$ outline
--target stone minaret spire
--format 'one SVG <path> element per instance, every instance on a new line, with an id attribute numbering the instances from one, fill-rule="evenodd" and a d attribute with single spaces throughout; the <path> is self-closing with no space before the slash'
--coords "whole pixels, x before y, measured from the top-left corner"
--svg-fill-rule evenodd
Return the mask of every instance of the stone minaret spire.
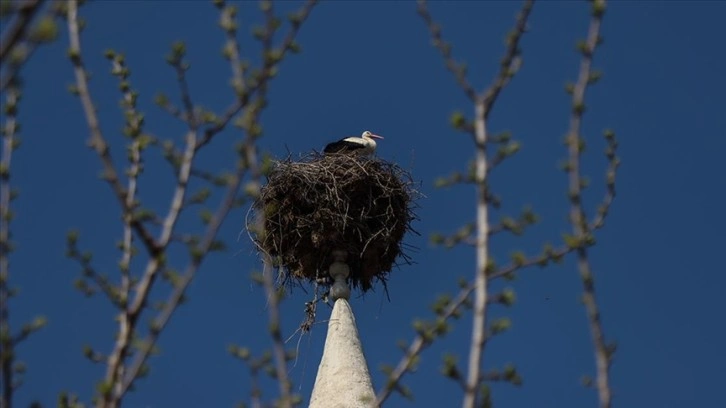
<path id="1" fill-rule="evenodd" d="M 334 305 L 329 322 L 328 331 L 321 362 L 318 371 L 309 407 L 314 408 L 367 408 L 376 406 L 376 399 L 366 361 L 363 352 L 352 310 L 348 302 L 350 290 L 345 282 L 350 273 L 349 266 L 345 263 L 347 256 L 346 251 L 334 251 L 333 255 L 335 260 L 328 270 L 334 281 L 330 291 L 330 295 L 334 301 Z"/>

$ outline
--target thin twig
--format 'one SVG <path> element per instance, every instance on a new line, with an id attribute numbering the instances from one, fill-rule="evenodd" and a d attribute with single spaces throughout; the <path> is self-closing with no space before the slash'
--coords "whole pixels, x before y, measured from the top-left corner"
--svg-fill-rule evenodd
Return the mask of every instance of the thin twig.
<path id="1" fill-rule="evenodd" d="M 16 44 L 23 40 L 33 18 L 40 8 L 44 0 L 28 0 L 21 2 L 18 6 L 18 13 L 11 26 L 4 31 L 0 45 L 0 61 L 6 62 L 9 54 Z"/>
<path id="2" fill-rule="evenodd" d="M 196 134 L 198 123 L 194 107 L 192 100 L 188 83 L 186 79 L 186 72 L 188 68 L 185 63 L 180 61 L 180 62 L 174 65 L 177 75 L 177 80 L 180 90 L 182 102 L 185 110 L 184 120 L 191 132 L 187 134 L 187 142 L 189 142 L 188 138 L 190 133 Z"/>
<path id="3" fill-rule="evenodd" d="M 21 14 L 15 18 L 15 23 L 20 23 L 22 27 L 13 26 L 4 33 L 3 38 L 10 40 L 11 34 L 16 28 L 20 28 L 22 32 L 14 35 L 18 35 L 9 46 L 6 57 L 0 58 L 0 63 L 5 73 L 0 79 L 0 92 L 4 91 L 13 83 L 19 83 L 19 73 L 42 43 L 44 43 L 51 38 L 34 38 L 32 34 L 28 32 L 28 28 L 32 20 L 39 18 L 28 15 L 27 7 L 35 7 L 31 14 L 37 14 L 37 11 L 43 8 L 43 3 L 47 0 L 26 0 L 24 1 L 19 1 L 17 5 L 11 3 L 10 7 L 16 9 L 12 11 Z M 45 19 L 54 19 L 63 15 L 61 10 L 64 0 L 53 0 L 51 5 L 45 8 L 44 16 L 40 17 L 41 21 Z M 16 55 L 14 55 L 15 49 L 21 51 Z"/>
<path id="4" fill-rule="evenodd" d="M 432 37 L 434 47 L 438 49 L 444 59 L 447 69 L 454 75 L 457 82 L 469 99 L 473 102 L 477 100 L 477 94 L 474 88 L 469 82 L 466 77 L 466 68 L 463 63 L 459 63 L 454 60 L 452 53 L 452 46 L 443 39 L 440 25 L 434 22 L 428 10 L 427 3 L 425 0 L 419 0 L 417 9 L 418 13 L 424 20 Z"/>
<path id="5" fill-rule="evenodd" d="M 0 78 L 0 92 L 4 92 L 13 82 L 17 82 L 19 79 L 18 74 L 24 64 L 8 64 L 5 75 Z M 24 62 L 27 62 L 34 53 L 38 46 L 36 42 L 26 41 L 17 46 L 25 47 L 25 58 Z"/>
<path id="6" fill-rule="evenodd" d="M 501 91 L 511 80 L 518 70 L 521 65 L 521 60 L 519 44 L 522 36 L 526 31 L 528 19 L 535 0 L 526 0 L 516 18 L 515 28 L 507 35 L 507 48 L 500 65 L 500 71 L 482 97 L 485 108 L 485 119 L 487 118 L 497 98 Z"/>
<path id="7" fill-rule="evenodd" d="M 71 240 L 68 244 L 68 257 L 77 261 L 82 269 L 82 274 L 84 277 L 92 279 L 95 284 L 106 296 L 112 303 L 112 304 L 122 310 L 125 306 L 121 301 L 119 294 L 113 284 L 109 282 L 108 278 L 97 271 L 91 263 L 91 258 L 81 254 L 77 247 L 77 243 Z"/>
<path id="8" fill-rule="evenodd" d="M 266 253 L 263 257 L 264 268 L 263 273 L 263 284 L 268 302 L 268 325 L 273 342 L 273 355 L 275 362 L 275 371 L 280 393 L 279 403 L 286 408 L 292 406 L 292 384 L 287 373 L 287 358 L 285 350 L 285 344 L 282 334 L 279 306 L 281 298 L 272 276 L 272 260 Z M 268 64 L 269 58 L 264 54 L 271 53 L 273 36 L 275 31 L 274 22 L 275 18 L 271 0 L 265 9 L 266 25 L 265 35 L 262 40 L 263 50 L 263 58 L 266 62 L 262 72 L 268 71 L 272 68 Z M 245 144 L 246 159 L 253 173 L 252 180 L 258 182 L 261 176 L 255 145 L 251 142 Z M 268 87 L 266 80 L 261 86 L 259 92 L 259 98 L 262 103 L 261 107 L 265 105 L 265 100 Z M 263 217 L 258 217 L 257 224 L 258 231 L 264 232 L 264 221 Z M 258 121 L 259 110 L 255 114 Z"/>
<path id="9" fill-rule="evenodd" d="M 273 342 L 273 355 L 275 362 L 275 372 L 280 391 L 280 406 L 285 407 L 292 407 L 292 385 L 287 372 L 287 358 L 285 348 L 285 341 L 282 336 L 281 321 L 279 307 L 281 296 L 273 278 L 272 260 L 266 254 L 264 257 L 263 284 L 268 302 L 267 306 L 268 312 L 268 325 Z"/>
<path id="10" fill-rule="evenodd" d="M 381 406 L 399 385 L 402 378 L 409 369 L 418 355 L 427 347 L 431 344 L 432 335 L 419 334 L 414 339 L 404 353 L 404 355 L 389 376 L 384 387 L 378 392 L 377 399 L 377 405 Z M 469 284 L 459 292 L 459 293 L 438 318 L 445 320 L 450 318 L 458 311 L 461 306 L 469 297 L 475 286 L 473 284 Z"/>
<path id="11" fill-rule="evenodd" d="M 236 8 L 233 6 L 227 7 L 223 1 L 217 6 L 220 8 L 220 25 L 225 32 L 226 36 L 226 43 L 224 47 L 226 56 L 229 60 L 232 73 L 231 85 L 235 92 L 240 93 L 244 92 L 245 86 L 244 74 L 245 74 L 241 61 L 240 52 L 240 46 L 237 37 L 237 23 L 235 20 Z"/>
<path id="12" fill-rule="evenodd" d="M 256 86 L 251 86 L 244 88 L 243 92 L 239 93 L 237 99 L 227 108 L 219 121 L 213 126 L 206 129 L 203 136 L 198 142 L 197 149 L 201 148 L 212 140 L 213 137 L 226 127 L 230 120 L 236 116 L 244 107 L 248 105 L 254 93 L 273 77 L 273 69 L 279 61 L 274 61 L 263 56 L 264 63 Z M 293 47 L 300 28 L 307 19 L 314 6 L 317 4 L 317 0 L 307 0 L 298 13 L 299 19 L 297 23 L 293 24 L 279 47 L 281 53 L 280 60 L 282 60 Z"/>
<path id="13" fill-rule="evenodd" d="M 619 158 L 616 156 L 617 144 L 614 133 L 610 131 L 605 131 L 605 136 L 608 146 L 606 149 L 606 156 L 608 160 L 608 167 L 606 171 L 606 192 L 597 211 L 597 214 L 589 224 L 589 229 L 593 231 L 603 227 L 613 201 L 616 195 L 615 183 L 617 174 L 617 168 L 619 165 Z"/>

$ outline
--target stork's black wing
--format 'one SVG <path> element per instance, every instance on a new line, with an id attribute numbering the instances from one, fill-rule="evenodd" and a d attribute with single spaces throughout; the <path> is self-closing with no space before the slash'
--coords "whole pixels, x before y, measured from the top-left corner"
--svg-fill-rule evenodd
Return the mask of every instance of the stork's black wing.
<path id="1" fill-rule="evenodd" d="M 344 140 L 341 140 L 327 144 L 324 149 L 324 153 L 343 153 L 356 150 L 362 147 L 359 143 L 354 143 Z"/>

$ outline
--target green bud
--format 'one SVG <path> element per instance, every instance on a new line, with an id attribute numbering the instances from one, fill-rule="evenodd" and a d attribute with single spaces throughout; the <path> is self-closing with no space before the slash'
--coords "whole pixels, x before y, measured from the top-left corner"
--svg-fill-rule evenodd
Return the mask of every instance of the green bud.
<path id="1" fill-rule="evenodd" d="M 59 29 L 55 21 L 51 16 L 45 16 L 40 19 L 36 25 L 32 30 L 29 35 L 30 40 L 36 43 L 45 43 L 49 42 L 53 40 L 57 37 Z"/>

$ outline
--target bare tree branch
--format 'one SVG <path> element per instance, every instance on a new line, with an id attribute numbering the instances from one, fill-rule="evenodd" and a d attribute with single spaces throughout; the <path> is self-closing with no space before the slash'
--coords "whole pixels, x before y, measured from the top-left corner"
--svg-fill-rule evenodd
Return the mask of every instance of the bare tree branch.
<path id="1" fill-rule="evenodd" d="M 111 187 L 123 209 L 129 211 L 125 206 L 127 194 L 119 178 L 107 143 L 102 133 L 88 86 L 88 76 L 82 60 L 77 10 L 78 0 L 68 0 L 68 24 L 70 45 L 69 54 L 74 67 L 74 73 L 76 81 L 77 92 L 82 104 L 91 136 L 89 144 L 99 156 L 102 162 L 104 170 L 103 177 Z M 150 252 L 156 255 L 159 251 L 159 247 L 151 235 L 141 222 L 137 220 L 132 220 L 131 224 L 137 234 L 141 237 L 142 241 Z"/>
<path id="2" fill-rule="evenodd" d="M 193 251 L 192 260 L 181 277 L 175 284 L 172 292 L 161 311 L 152 322 L 149 334 L 143 342 L 144 347 L 137 352 L 129 367 L 120 390 L 122 395 L 126 392 L 143 370 L 152 348 L 182 299 L 187 288 L 193 279 L 205 255 L 211 248 L 221 224 L 237 200 L 241 184 L 246 174 L 250 174 L 251 182 L 259 187 L 259 179 L 262 175 L 257 152 L 256 141 L 261 133 L 259 123 L 262 109 L 266 104 L 267 87 L 275 69 L 282 58 L 274 59 L 266 59 L 259 78 L 254 99 L 246 99 L 240 110 L 244 109 L 249 110 L 250 126 L 247 130 L 247 135 L 240 150 L 240 155 L 236 173 L 228 182 L 226 195 L 207 227 L 203 239 Z M 281 359 L 276 349 L 275 357 L 277 361 L 277 378 L 281 387 L 281 400 L 283 404 L 291 404 L 291 385 L 287 377 L 286 361 L 283 347 Z M 273 20 L 274 16 L 271 7 L 266 11 L 267 23 L 266 35 L 263 39 L 263 55 L 273 52 L 272 40 L 276 25 Z M 315 1 L 310 1 L 302 8 L 300 24 L 294 25 L 284 40 L 281 49 L 291 48 L 300 25 L 308 15 Z M 204 133 L 210 137 L 206 141 L 187 144 L 187 154 L 193 155 L 210 140 L 212 136 L 225 128 L 215 127 L 214 133 Z M 223 13 L 231 13 L 222 3 L 220 7 Z M 242 71 L 237 71 L 233 68 L 233 80 Z M 221 123 L 225 125 L 230 121 L 224 119 Z M 159 242 L 167 242 L 164 235 Z M 191 103 L 185 103 L 188 110 Z"/>
<path id="3" fill-rule="evenodd" d="M 2 378 L 2 407 L 11 407 L 13 398 L 14 384 L 14 344 L 11 333 L 9 305 L 10 294 L 9 279 L 9 254 L 11 249 L 10 236 L 10 222 L 11 218 L 10 207 L 11 198 L 10 171 L 17 127 L 16 115 L 19 92 L 16 88 L 10 88 L 6 96 L 5 107 L 7 113 L 2 131 L 2 154 L 0 158 L 0 343 L 2 350 L 0 354 Z"/>
<path id="4" fill-rule="evenodd" d="M 14 392 L 22 382 L 16 369 L 17 365 L 22 363 L 17 362 L 16 347 L 32 334 L 42 328 L 46 323 L 45 317 L 40 316 L 28 323 L 23 324 L 17 332 L 13 332 L 10 322 L 10 299 L 14 296 L 15 290 L 10 285 L 10 254 L 13 250 L 10 226 L 13 218 L 13 214 L 10 206 L 16 195 L 11 186 L 11 174 L 12 154 L 19 142 L 18 135 L 20 127 L 17 117 L 19 104 L 21 97 L 21 90 L 16 86 L 11 86 L 5 95 L 3 110 L 4 122 L 0 131 L 0 143 L 2 147 L 0 155 L 0 351 L 0 384 L 2 388 L 2 394 L 0 398 L 0 407 L 11 408 L 13 401 Z"/>
<path id="5" fill-rule="evenodd" d="M 488 288 L 487 265 L 489 261 L 489 222 L 487 194 L 487 175 L 488 171 L 487 156 L 488 131 L 486 120 L 501 90 L 509 81 L 516 71 L 517 67 L 513 66 L 515 58 L 519 58 L 519 41 L 526 26 L 526 22 L 533 4 L 533 0 L 528 0 L 524 4 L 516 20 L 515 28 L 508 40 L 508 46 L 498 75 L 489 89 L 485 92 L 483 97 L 476 98 L 474 125 L 475 129 L 477 200 L 477 226 L 476 269 L 475 292 L 472 327 L 472 338 L 469 355 L 465 394 L 462 407 L 467 408 L 475 408 L 481 376 L 483 354 L 487 335 L 486 328 Z"/>
<path id="6" fill-rule="evenodd" d="M 483 100 L 477 100 L 475 120 L 476 156 L 477 206 L 476 229 L 477 233 L 476 250 L 476 262 L 474 312 L 472 323 L 472 338 L 470 346 L 466 387 L 463 404 L 464 408 L 474 408 L 480 379 L 480 373 L 486 336 L 487 299 L 488 295 L 488 279 L 486 275 L 486 269 L 489 258 L 489 246 L 488 242 L 489 228 L 488 203 L 486 199 L 487 166 L 486 143 L 487 145 L 486 106 Z"/>
<path id="7" fill-rule="evenodd" d="M 490 296 L 487 291 L 488 281 L 502 277 L 512 277 L 517 269 L 535 265 L 545 266 L 549 261 L 560 261 L 567 253 L 578 252 L 578 263 L 585 290 L 584 298 L 595 343 L 598 372 L 597 384 L 602 407 L 610 407 L 610 390 L 607 381 L 607 372 L 614 348 L 604 342 L 586 250 L 593 241 L 591 231 L 602 227 L 615 195 L 615 179 L 618 160 L 615 154 L 617 143 L 612 132 L 606 131 L 608 166 L 606 184 L 607 190 L 595 218 L 588 224 L 580 199 L 583 182 L 579 175 L 579 156 L 582 144 L 579 132 L 581 117 L 584 110 L 584 92 L 587 85 L 596 81 L 600 76 L 590 70 L 592 53 L 599 42 L 599 24 L 605 8 L 604 1 L 594 1 L 593 16 L 587 41 L 580 45 L 583 57 L 578 83 L 570 88 L 573 95 L 573 114 L 568 140 L 571 155 L 567 168 L 570 175 L 571 216 L 575 237 L 565 236 L 565 246 L 556 250 L 546 245 L 543 254 L 529 259 L 520 253 L 515 254 L 511 267 L 492 272 L 488 259 L 487 236 L 509 228 L 503 223 L 490 226 L 487 217 L 488 205 L 495 205 L 487 191 L 487 171 L 519 149 L 517 144 L 509 144 L 509 137 L 489 140 L 486 121 L 500 92 L 508 83 L 521 65 L 519 42 L 526 29 L 526 23 L 534 2 L 527 0 L 517 16 L 515 27 L 507 38 L 507 47 L 499 72 L 488 89 L 475 97 L 475 116 L 473 122 L 467 121 L 463 114 L 457 112 L 452 117 L 452 127 L 473 134 L 477 148 L 473 175 L 466 177 L 458 173 L 451 177 L 438 180 L 436 184 L 445 185 L 473 181 L 477 186 L 477 220 L 475 229 L 463 228 L 450 238 L 437 235 L 431 239 L 449 246 L 464 243 L 474 246 L 477 251 L 477 274 L 474 282 L 466 285 L 455 299 L 437 312 L 437 322 L 426 327 L 434 327 L 420 332 L 406 350 L 400 362 L 390 373 L 386 384 L 378 395 L 378 403 L 382 404 L 392 391 L 405 389 L 399 384 L 402 376 L 411 369 L 418 356 L 435 338 L 438 330 L 446 333 L 445 320 L 459 315 L 458 309 L 469 302 L 469 294 L 474 293 L 474 315 L 468 374 L 463 387 L 465 392 L 463 407 L 473 407 L 477 405 L 479 386 L 482 381 L 506 380 L 514 384 L 522 382 L 512 366 L 502 374 L 481 374 L 481 358 L 488 334 L 485 322 L 487 304 L 511 302 L 504 294 Z M 419 1 L 419 10 L 434 38 L 434 44 L 441 52 L 449 69 L 454 73 L 462 89 L 471 97 L 471 88 L 464 76 L 465 71 L 451 59 L 451 46 L 442 40 L 440 27 L 436 25 L 427 10 L 425 1 Z M 486 149 L 488 143 L 501 143 L 506 143 L 489 164 Z M 462 385 L 462 376 L 452 361 L 448 361 L 446 373 Z M 470 234 L 476 229 L 476 238 Z M 520 231 L 515 227 L 512 232 Z"/>
<path id="8" fill-rule="evenodd" d="M 582 185 L 580 159 L 584 144 L 581 134 L 582 117 L 585 110 L 584 98 L 587 86 L 593 82 L 592 61 L 594 52 L 600 41 L 600 28 L 606 5 L 604 0 L 594 0 L 592 7 L 592 15 L 586 41 L 579 46 L 582 57 L 577 81 L 572 91 L 572 112 L 567 140 L 569 156 L 568 164 L 569 186 L 569 195 L 571 204 L 570 217 L 574 236 L 578 243 L 577 250 L 577 264 L 583 286 L 583 301 L 587 314 L 595 353 L 596 371 L 596 385 L 600 408 L 610 408 L 612 398 L 609 380 L 609 371 L 613 351 L 606 343 L 595 292 L 594 279 L 588 257 L 587 248 L 592 238 L 582 201 Z M 614 196 L 614 172 L 617 162 L 614 158 L 614 137 L 611 137 L 609 147 L 613 150 L 610 167 L 612 171 L 612 183 L 608 179 L 608 189 L 600 216 L 593 222 L 593 226 L 600 227 L 604 221 L 604 217 Z"/>
<path id="9" fill-rule="evenodd" d="M 73 64 L 78 94 L 81 100 L 91 135 L 90 144 L 102 160 L 105 180 L 110 184 L 120 203 L 126 219 L 141 238 L 151 256 L 141 281 L 137 287 L 136 296 L 131 306 L 120 313 L 119 320 L 119 331 L 113 352 L 109 355 L 104 387 L 97 405 L 107 407 L 117 407 L 122 397 L 121 388 L 118 379 L 123 377 L 123 366 L 138 319 L 163 258 L 162 253 L 168 242 L 179 212 L 185 189 L 191 160 L 187 154 L 178 176 L 178 182 L 171 208 L 162 228 L 161 240 L 158 244 L 140 221 L 128 215 L 134 210 L 128 206 L 129 195 L 122 185 L 115 168 L 108 145 L 102 134 L 88 86 L 87 74 L 82 60 L 78 19 L 78 0 L 71 0 L 68 4 L 68 25 L 70 41 L 70 57 Z M 194 145 L 194 141 L 188 136 L 188 144 Z"/>
<path id="10" fill-rule="evenodd" d="M 489 247 L 488 238 L 491 233 L 488 213 L 490 204 L 487 183 L 488 171 L 519 148 L 515 145 L 506 147 L 489 163 L 486 146 L 490 143 L 486 121 L 501 91 L 509 82 L 521 65 L 519 42 L 526 29 L 526 25 L 533 5 L 533 0 L 526 0 L 516 18 L 515 25 L 507 38 L 507 47 L 498 72 L 491 84 L 483 93 L 477 94 L 466 78 L 466 67 L 454 61 L 451 52 L 451 46 L 442 39 L 440 26 L 433 21 L 424 0 L 418 0 L 418 11 L 427 25 L 434 41 L 434 46 L 440 51 L 448 68 L 455 76 L 459 85 L 475 106 L 473 126 L 460 113 L 451 118 L 455 128 L 467 131 L 473 136 L 476 147 L 473 179 L 477 192 L 476 240 L 471 240 L 475 247 L 476 253 L 476 276 L 472 290 L 475 292 L 472 335 L 463 403 L 464 408 L 472 408 L 476 405 L 479 386 L 483 378 L 481 374 L 482 357 L 487 337 L 486 323 L 488 299 L 488 283 Z M 394 370 L 394 374 L 402 375 L 407 366 L 402 363 Z M 408 351 L 415 353 L 421 348 L 417 347 Z M 467 236 L 462 242 L 470 242 Z M 421 341 L 413 343 L 418 347 Z"/>
<path id="11" fill-rule="evenodd" d="M 267 305 L 268 313 L 268 325 L 273 342 L 272 346 L 275 363 L 275 371 L 280 393 L 279 403 L 281 407 L 293 407 L 292 384 L 288 376 L 287 361 L 288 361 L 285 349 L 285 340 L 282 335 L 281 321 L 279 307 L 282 294 L 279 292 L 284 288 L 277 288 L 274 280 L 272 266 L 272 260 L 265 254 L 263 277 L 263 284 L 268 301 Z"/>
<path id="12" fill-rule="evenodd" d="M 424 349 L 432 343 L 435 337 L 430 330 L 423 333 L 419 333 L 411 342 L 395 369 L 390 373 L 384 386 L 377 394 L 377 402 L 379 406 L 383 404 L 391 394 L 399 385 L 401 380 Z M 538 256 L 527 259 L 519 263 L 512 263 L 508 265 L 487 273 L 489 281 L 513 276 L 514 272 L 534 266 L 544 266 L 551 261 L 557 261 L 576 248 L 565 246 L 559 249 L 547 250 Z M 437 315 L 437 320 L 444 321 L 457 316 L 465 302 L 469 301 L 469 297 L 476 287 L 476 277 L 475 280 L 464 285 L 455 298 L 450 301 L 442 312 Z"/>
<path id="13" fill-rule="evenodd" d="M 142 342 L 145 347 L 137 351 L 125 374 L 120 390 L 121 395 L 125 394 L 133 383 L 139 376 L 160 334 L 168 323 L 173 313 L 181 302 L 186 291 L 196 274 L 203 260 L 204 254 L 208 253 L 223 222 L 233 205 L 238 193 L 246 169 L 240 169 L 227 189 L 226 195 L 212 219 L 208 225 L 203 238 L 194 252 L 197 256 L 193 257 L 180 279 L 174 283 L 174 288 L 161 311 L 152 321 L 149 334 Z"/>
<path id="14" fill-rule="evenodd" d="M 133 208 L 129 205 L 134 202 L 134 196 L 122 186 L 116 171 L 107 143 L 102 135 L 88 87 L 86 72 L 82 62 L 77 14 L 78 1 L 73 0 L 68 3 L 68 23 L 71 45 L 70 54 L 74 67 L 77 88 L 91 133 L 91 145 L 102 160 L 105 172 L 104 177 L 111 186 L 121 204 L 124 215 L 124 222 L 129 224 L 139 234 L 149 253 L 150 257 L 141 280 L 136 289 L 136 295 L 131 305 L 120 314 L 118 338 L 113 351 L 109 356 L 104 389 L 102 393 L 103 398 L 98 401 L 99 406 L 117 407 L 123 395 L 122 381 L 123 375 L 123 366 L 138 319 L 141 314 L 158 271 L 163 262 L 163 252 L 169 243 L 184 201 L 197 139 L 193 128 L 187 133 L 185 150 L 177 176 L 177 183 L 167 215 L 163 222 L 159 240 L 155 241 L 141 222 L 132 216 Z M 129 181 L 131 187 L 135 189 L 134 175 Z M 192 118 L 190 118 L 190 129 L 195 126 Z M 124 242 L 129 242 L 127 237 Z"/>
<path id="15" fill-rule="evenodd" d="M 22 384 L 16 362 L 15 347 L 31 334 L 45 325 L 45 318 L 39 317 L 30 323 L 25 324 L 18 333 L 13 334 L 10 324 L 9 302 L 15 292 L 9 283 L 9 256 L 12 251 L 10 224 L 13 217 L 10 205 L 16 193 L 10 189 L 10 169 L 13 150 L 17 148 L 19 125 L 17 118 L 17 113 L 21 92 L 18 74 L 38 45 L 51 40 L 55 37 L 57 29 L 52 19 L 33 28 L 32 22 L 43 7 L 45 0 L 26 0 L 15 2 L 3 2 L 4 19 L 10 20 L 3 30 L 0 39 L 0 69 L 4 72 L 0 81 L 0 91 L 5 96 L 4 113 L 4 123 L 0 132 L 2 140 L 2 153 L 0 157 L 0 350 L 0 372 L 2 388 L 2 397 L 0 406 L 11 408 L 14 390 Z M 52 17 L 54 8 L 45 14 Z"/>

